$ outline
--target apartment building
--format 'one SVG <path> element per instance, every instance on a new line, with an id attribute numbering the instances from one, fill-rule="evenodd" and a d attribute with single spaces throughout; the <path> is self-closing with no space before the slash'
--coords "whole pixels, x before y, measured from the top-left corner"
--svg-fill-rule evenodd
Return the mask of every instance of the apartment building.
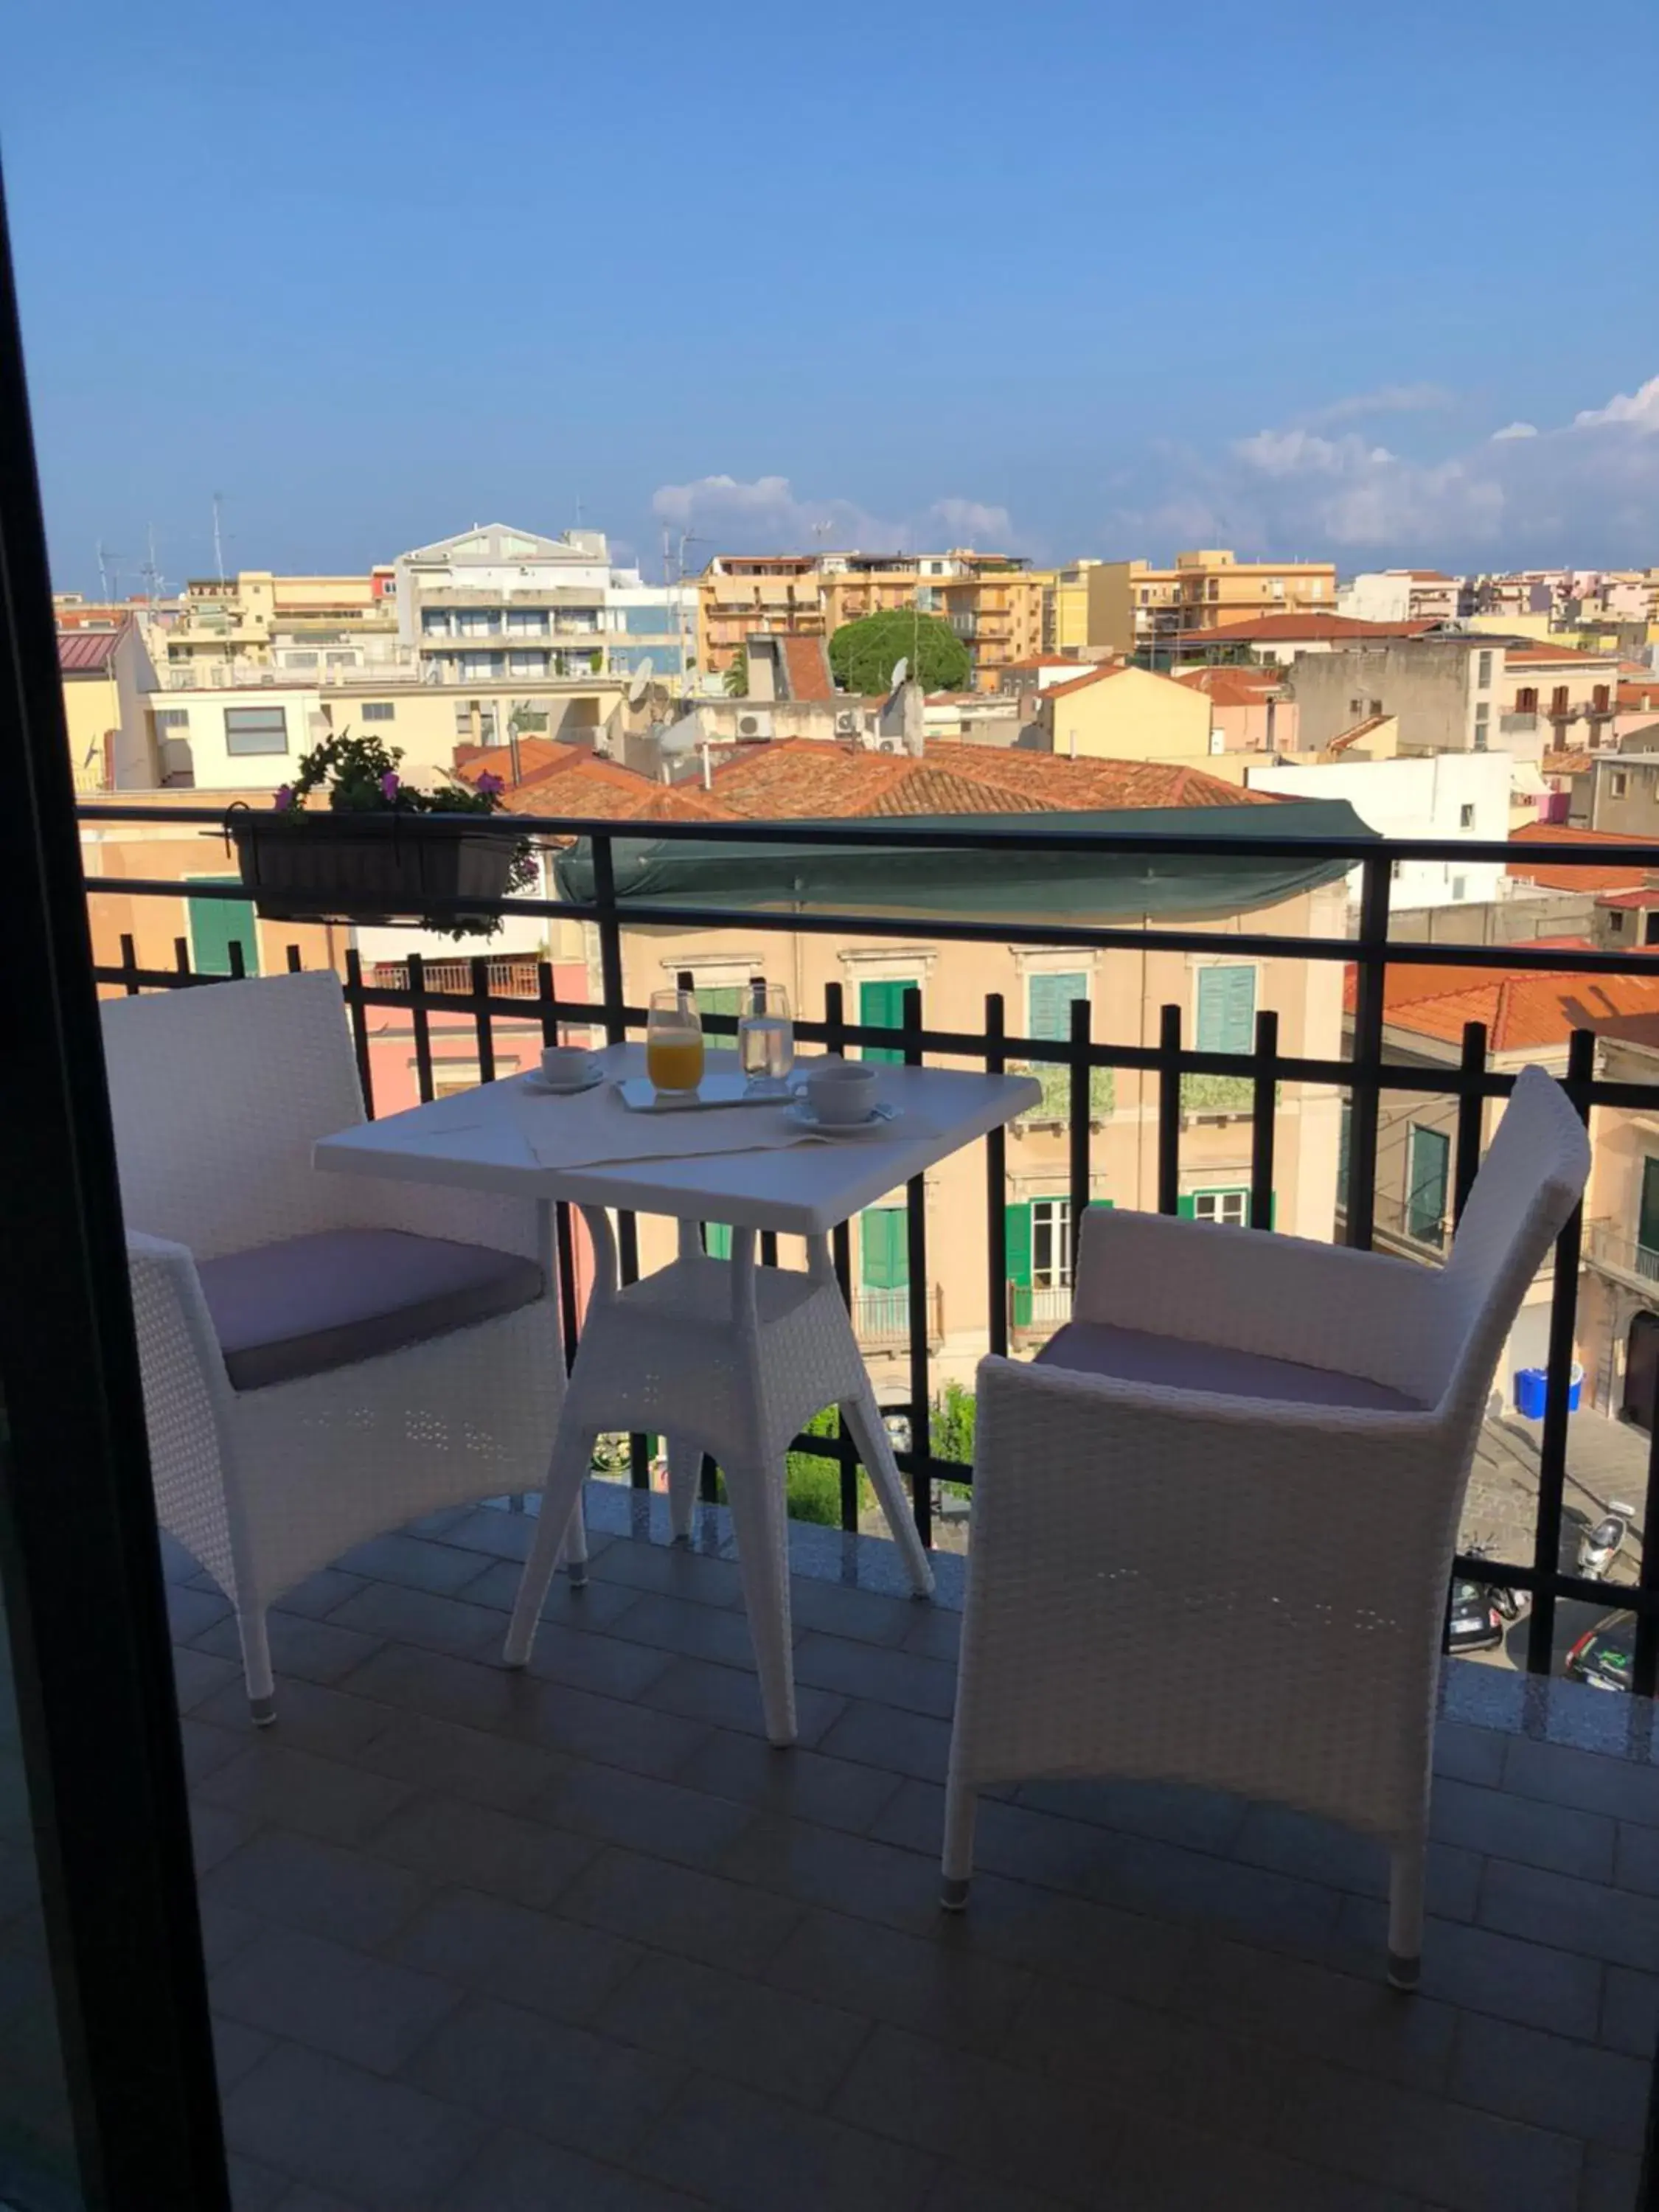
<path id="1" fill-rule="evenodd" d="M 322 738 L 351 729 L 379 736 L 404 752 L 405 774 L 425 782 L 448 771 L 458 747 L 489 745 L 538 737 L 603 750 L 618 740 L 630 680 L 619 675 L 519 682 L 498 679 L 441 686 L 405 674 L 383 677 L 364 671 L 326 685 L 285 679 L 272 672 L 258 683 L 151 693 L 147 699 L 156 774 L 163 784 L 210 789 L 270 790 L 289 778 L 301 755 Z"/>
<path id="2" fill-rule="evenodd" d="M 1218 665 L 1183 672 L 1174 680 L 1204 696 L 1211 708 L 1212 738 L 1220 740 L 1212 749 L 1218 751 L 1294 752 L 1298 745 L 1296 702 L 1288 695 L 1277 667 Z"/>
<path id="3" fill-rule="evenodd" d="M 1089 629 L 1089 573 L 1102 564 L 1096 559 L 1085 559 L 1054 572 L 1054 582 L 1045 591 L 1043 650 L 1078 653 L 1091 642 Z"/>
<path id="4" fill-rule="evenodd" d="M 1590 1395 L 1597 1407 L 1652 1435 L 1659 1413 L 1659 1115 L 1643 1109 L 1601 1108 L 1596 1116 L 1592 1181 L 1586 1197 L 1583 1275 L 1579 1302 L 1579 1347 Z M 1659 1069 L 1659 1011 L 1650 1007 L 1607 1019 L 1600 1028 L 1598 1073 L 1609 1081 L 1650 1082 Z"/>
<path id="5" fill-rule="evenodd" d="M 719 673 L 729 667 L 752 633 L 777 631 L 829 639 L 841 627 L 874 613 L 913 609 L 948 622 L 969 651 L 975 690 L 995 690 L 1009 665 L 1042 649 L 1045 603 L 1053 587 L 1044 573 L 1034 573 L 1022 558 L 959 549 L 917 554 L 830 551 L 813 556 L 720 556 L 710 562 L 698 585 L 700 660 L 703 669 Z"/>
<path id="6" fill-rule="evenodd" d="M 1024 696 L 1028 726 L 1023 742 L 1063 757 L 1195 763 L 1224 773 L 1224 764 L 1211 759 L 1222 750 L 1214 740 L 1210 701 L 1201 691 L 1126 661 L 1107 662 Z"/>
<path id="7" fill-rule="evenodd" d="M 508 678 L 532 679 L 599 674 L 605 670 L 605 609 L 612 574 L 607 540 L 601 532 L 574 529 L 555 538 L 489 523 L 401 555 L 394 564 L 401 640 L 422 680 L 451 685 Z"/>
<path id="8" fill-rule="evenodd" d="M 58 631 L 58 650 L 66 726 L 76 790 L 86 793 L 153 786 L 156 779 L 152 733 L 147 714 L 149 696 L 155 688 L 156 676 L 138 623 L 125 616 L 111 627 L 76 626 Z"/>
<path id="9" fill-rule="evenodd" d="M 228 579 L 195 580 L 187 583 L 165 636 L 165 672 L 169 687 L 185 689 L 221 685 L 270 670 L 319 682 L 366 667 L 393 666 L 400 657 L 393 570 L 389 565 L 374 568 L 365 575 L 283 575 L 246 569 Z"/>
<path id="10" fill-rule="evenodd" d="M 1329 562 L 1242 561 L 1229 549 L 1206 549 L 1177 553 L 1173 568 L 1156 568 L 1141 560 L 1103 562 L 1088 574 L 1089 644 L 1129 654 L 1175 635 L 1207 632 L 1255 617 L 1278 613 L 1335 613 L 1337 593 L 1334 566 Z"/>
<path id="11" fill-rule="evenodd" d="M 1185 922 L 1214 943 L 1201 952 L 1070 951 L 941 943 L 919 918 L 913 934 L 734 933 L 630 928 L 624 936 L 624 981 L 632 1003 L 688 972 L 707 1014 L 735 1017 L 751 975 L 784 984 L 797 1012 L 821 1012 L 827 983 L 839 984 L 848 1018 L 879 1030 L 898 1025 L 908 988 L 921 990 L 926 1019 L 943 1028 L 980 1028 L 990 992 L 1001 994 L 1010 1033 L 1035 1041 L 1066 1037 L 1073 1000 L 1089 1000 L 1094 1035 L 1128 1045 L 1155 1045 L 1163 1006 L 1180 1005 L 1188 1040 L 1210 1051 L 1248 1051 L 1258 1011 L 1276 1010 L 1286 1054 L 1335 1055 L 1340 1047 L 1341 981 L 1331 963 L 1231 954 L 1228 939 L 1254 930 L 1295 938 L 1341 931 L 1346 904 L 1340 880 L 1259 907 Z M 1275 804 L 1189 769 L 930 744 L 923 759 L 856 754 L 804 742 L 756 747 L 715 772 L 708 798 L 731 819 L 1190 807 L 1195 827 L 1220 811 Z M 1032 1350 L 1068 1315 L 1070 1300 L 1070 1180 L 1062 1079 L 1049 1065 L 1042 1102 L 1009 1129 L 1005 1281 L 1013 1346 Z M 968 1381 L 983 1350 L 987 1233 L 982 1161 L 972 1147 L 927 1175 L 927 1304 L 939 1382 Z M 1180 1212 L 1224 1224 L 1246 1218 L 1250 1176 L 1249 1087 L 1244 1079 L 1192 1078 L 1183 1091 Z M 881 1394 L 905 1397 L 910 1254 L 903 1192 L 890 1193 L 851 1225 L 854 1321 Z M 1154 1207 L 1157 1202 L 1157 1083 L 1136 1071 L 1100 1071 L 1091 1086 L 1090 1203 Z M 1282 1086 L 1273 1212 L 1277 1227 L 1328 1240 L 1333 1230 L 1339 1137 L 1336 1095 L 1288 1082 Z M 672 1224 L 641 1223 L 643 1264 L 672 1257 Z M 1097 921 L 1129 912 L 1136 894 L 1103 890 Z M 712 1249 L 726 1249 L 718 1224 L 709 1230 Z M 802 1257 L 783 1240 L 786 1265 Z"/>
<path id="12" fill-rule="evenodd" d="M 1504 754 L 1446 753 L 1406 758 L 1356 758 L 1348 751 L 1333 750 L 1293 764 L 1243 763 L 1246 787 L 1293 797 L 1346 799 L 1366 825 L 1388 839 L 1499 842 L 1509 836 L 1511 766 Z M 1503 894 L 1505 870 L 1503 862 L 1401 860 L 1394 864 L 1392 903 L 1400 911 L 1493 902 Z M 1350 876 L 1350 898 L 1358 902 L 1360 871 Z"/>
<path id="13" fill-rule="evenodd" d="M 1338 591 L 1336 611 L 1345 617 L 1374 622 L 1425 621 L 1438 623 L 1454 621 L 1464 611 L 1465 580 L 1435 569 L 1393 569 L 1358 574 Z"/>
<path id="14" fill-rule="evenodd" d="M 1530 763 L 1571 744 L 1610 742 L 1618 678 L 1616 656 L 1470 630 L 1401 637 L 1375 643 L 1334 638 L 1331 650 L 1297 652 L 1287 683 L 1298 704 L 1301 743 L 1310 750 L 1324 745 L 1359 716 L 1385 714 L 1398 717 L 1401 751 L 1504 750 Z"/>

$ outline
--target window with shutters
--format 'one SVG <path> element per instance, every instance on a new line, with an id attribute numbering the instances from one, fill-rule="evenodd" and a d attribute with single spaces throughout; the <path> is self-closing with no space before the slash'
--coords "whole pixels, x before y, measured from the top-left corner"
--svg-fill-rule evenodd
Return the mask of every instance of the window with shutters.
<path id="1" fill-rule="evenodd" d="M 1257 971 L 1254 964 L 1206 965 L 1197 971 L 1196 1047 L 1200 1051 L 1246 1054 L 1252 1048 L 1255 1007 Z"/>
<path id="2" fill-rule="evenodd" d="M 229 948 L 234 941 L 240 946 L 245 975 L 254 975 L 259 973 L 258 930 L 253 904 L 245 900 L 193 897 L 186 902 L 192 966 L 197 973 L 227 976 L 234 973 Z M 240 877 L 212 877 L 189 879 L 213 883 L 240 883 Z"/>
<path id="3" fill-rule="evenodd" d="M 1439 1247 L 1443 1242 L 1449 1181 L 1450 1140 L 1445 1132 L 1414 1124 L 1409 1133 L 1407 1163 L 1408 1185 L 1406 1208 L 1406 1232 L 1416 1241 Z"/>
<path id="4" fill-rule="evenodd" d="M 903 1024 L 905 992 L 916 988 L 914 979 L 869 979 L 860 982 L 860 1022 L 862 1026 L 897 1030 Z M 874 1062 L 890 1063 L 902 1061 L 902 1049 L 866 1046 L 861 1050 L 861 1058 Z"/>
<path id="5" fill-rule="evenodd" d="M 1249 1198 L 1249 1188 L 1237 1187 L 1193 1192 L 1178 1199 L 1178 1213 L 1186 1218 L 1219 1225 L 1245 1226 L 1248 1222 Z"/>
<path id="6" fill-rule="evenodd" d="M 902 1207 L 867 1208 L 860 1217 L 860 1281 L 866 1289 L 900 1289 L 908 1286 L 907 1211 Z"/>
<path id="7" fill-rule="evenodd" d="M 1028 976 L 1028 1034 L 1031 1038 L 1062 1042 L 1070 1037 L 1073 1001 L 1089 998 L 1088 978 L 1085 971 L 1066 971 L 1054 974 L 1037 973 Z"/>
<path id="8" fill-rule="evenodd" d="M 708 1256 L 724 1260 L 731 1258 L 732 1232 L 729 1224 L 708 1223 L 705 1230 L 706 1249 Z"/>

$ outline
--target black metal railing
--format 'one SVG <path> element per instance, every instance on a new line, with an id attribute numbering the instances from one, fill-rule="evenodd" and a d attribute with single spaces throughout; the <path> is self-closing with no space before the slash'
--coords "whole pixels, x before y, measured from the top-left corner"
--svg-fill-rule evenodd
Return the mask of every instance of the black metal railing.
<path id="1" fill-rule="evenodd" d="M 1026 946 L 1166 951 L 1339 963 L 1356 970 L 1346 1058 L 1281 1053 L 1277 1012 L 1258 1012 L 1252 1052 L 1205 1051 L 1186 1042 L 1181 1006 L 1164 1006 L 1154 1046 L 1094 1036 L 1091 1002 L 1075 1000 L 1066 1038 L 1012 1035 L 1000 994 L 987 994 L 981 1028 L 945 1030 L 926 1024 L 921 990 L 908 988 L 897 1028 L 849 1021 L 840 984 L 827 984 L 821 1016 L 801 1011 L 794 1026 L 803 1043 L 896 1050 L 909 1065 L 936 1056 L 1000 1072 L 1017 1063 L 1064 1071 L 1072 1253 L 1091 1195 L 1091 1125 L 1101 1121 L 1101 1071 L 1137 1071 L 1157 1078 L 1157 1210 L 1176 1213 L 1191 1078 L 1229 1078 L 1251 1126 L 1248 1221 L 1271 1229 L 1278 1105 L 1282 1085 L 1331 1086 L 1350 1099 L 1346 1171 L 1336 1211 L 1346 1243 L 1368 1249 L 1374 1239 L 1380 1102 L 1390 1091 L 1451 1102 L 1455 1112 L 1450 1216 L 1459 1218 L 1480 1161 L 1483 1109 L 1511 1091 L 1514 1072 L 1490 1066 L 1484 1026 L 1468 1023 L 1455 1063 L 1389 1056 L 1383 980 L 1391 964 L 1600 975 L 1655 972 L 1644 954 L 1523 944 L 1480 946 L 1395 940 L 1389 936 L 1391 866 L 1398 860 L 1528 862 L 1544 866 L 1659 869 L 1659 846 L 1324 837 L 1043 830 L 1039 819 L 1017 831 L 896 822 L 651 823 L 649 840 L 854 848 L 894 848 L 1340 862 L 1360 871 L 1356 933 L 1322 938 L 1239 928 L 1223 936 L 1175 923 L 1089 924 L 712 906 L 617 897 L 616 844 L 641 838 L 640 825 L 514 814 L 464 817 L 469 830 L 589 844 L 594 889 L 591 899 L 428 900 L 434 915 L 499 913 L 586 921 L 598 934 L 599 998 L 561 999 L 551 965 L 539 961 L 534 999 L 495 988 L 488 955 L 466 962 L 467 989 L 440 990 L 458 963 L 408 956 L 406 988 L 367 980 L 356 951 L 346 953 L 343 986 L 368 1112 L 374 1113 L 368 1013 L 380 1007 L 409 1013 L 420 1097 L 434 1096 L 433 1015 L 472 1018 L 481 1080 L 495 1074 L 494 1020 L 533 1020 L 545 1042 L 577 1025 L 617 1042 L 644 1030 L 647 1010 L 626 1000 L 623 933 L 634 928 L 836 934 Z M 1659 1673 L 1659 1544 L 1651 1537 L 1659 1494 L 1659 1417 L 1649 1455 L 1639 1572 L 1634 1586 L 1578 1576 L 1559 1564 L 1583 1209 L 1564 1229 L 1554 1255 L 1536 1516 L 1530 1561 L 1459 1555 L 1455 1571 L 1528 1594 L 1526 1665 L 1548 1671 L 1559 1601 L 1572 1598 L 1636 1614 L 1633 1686 L 1651 1695 Z M 930 1352 L 938 1319 L 927 1269 L 925 1184 L 919 1176 L 907 1187 L 908 1404 L 890 1409 L 908 1426 L 908 1447 L 898 1454 L 923 1540 L 930 1541 L 937 1485 L 971 1482 L 971 1466 L 936 1455 L 930 1438 Z M 984 1139 L 987 1240 L 984 1342 L 994 1354 L 1009 1351 L 1011 1310 L 1005 1218 L 1007 1134 L 1000 1127 Z M 1593 1032 L 1580 1028 L 1569 1040 L 1564 1085 L 1587 1124 L 1595 1108 L 1659 1109 L 1659 1086 L 1597 1077 Z M 143 967 L 128 936 L 118 961 L 98 966 L 99 982 L 132 993 L 222 981 L 191 971 L 186 940 L 176 939 L 172 967 Z M 240 884 L 88 876 L 88 894 L 162 899 L 246 898 Z M 83 822 L 223 825 L 216 809 L 89 804 L 78 809 Z M 844 1528 L 857 1527 L 857 1464 L 847 1439 L 801 1436 L 793 1448 L 839 1462 Z M 561 1206 L 558 1232 L 567 1353 L 578 1336 L 571 1224 Z M 624 1214 L 617 1240 L 624 1280 L 638 1276 L 636 1224 Z M 836 1274 L 851 1306 L 849 1230 L 844 1223 L 831 1239 Z M 635 1439 L 630 1474 L 638 1486 L 649 1481 L 644 1439 Z M 707 1013 L 703 1025 L 716 1036 L 735 1034 L 737 1016 Z M 228 966 L 239 976 L 248 963 L 233 942 Z M 765 1237 L 762 1260 L 775 1264 L 776 1238 Z"/>

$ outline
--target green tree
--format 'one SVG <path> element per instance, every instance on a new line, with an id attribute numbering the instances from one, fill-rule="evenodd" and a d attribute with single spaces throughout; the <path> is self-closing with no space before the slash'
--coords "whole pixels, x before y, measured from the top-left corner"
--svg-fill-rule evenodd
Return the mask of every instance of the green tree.
<path id="1" fill-rule="evenodd" d="M 908 660 L 909 675 L 929 691 L 958 690 L 967 685 L 971 666 L 969 651 L 949 624 L 936 617 L 898 608 L 870 615 L 839 628 L 830 641 L 829 654 L 833 674 L 844 690 L 865 696 L 880 696 L 889 692 L 893 667 L 902 659 Z"/>
<path id="2" fill-rule="evenodd" d="M 746 697 L 749 689 L 749 666 L 746 648 L 739 647 L 733 659 L 726 671 L 723 681 L 726 695 L 730 697 Z"/>

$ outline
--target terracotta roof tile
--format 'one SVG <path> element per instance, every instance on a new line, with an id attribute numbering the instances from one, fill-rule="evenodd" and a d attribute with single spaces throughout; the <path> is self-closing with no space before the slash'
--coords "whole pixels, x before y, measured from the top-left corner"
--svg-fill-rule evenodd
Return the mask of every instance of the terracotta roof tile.
<path id="1" fill-rule="evenodd" d="M 1394 717 L 1379 714 L 1367 717 L 1329 740 L 1324 749 L 1328 754 L 1346 750 Z"/>
<path id="2" fill-rule="evenodd" d="M 1279 691 L 1283 678 L 1278 669 L 1221 666 L 1186 671 L 1174 680 L 1207 696 L 1213 705 L 1224 707 L 1253 707 L 1265 704 L 1269 696 Z"/>
<path id="3" fill-rule="evenodd" d="M 1176 642 L 1191 647 L 1273 641 L 1363 640 L 1368 638 L 1416 638 L 1436 626 L 1426 617 L 1393 623 L 1371 622 L 1334 615 L 1288 613 L 1252 618 L 1211 629 L 1182 633 Z"/>
<path id="4" fill-rule="evenodd" d="M 1620 712 L 1638 711 L 1641 712 L 1659 711 L 1659 677 L 1650 680 L 1620 681 L 1617 686 L 1616 706 Z"/>
<path id="5" fill-rule="evenodd" d="M 1575 647 L 1555 647 L 1546 644 L 1507 648 L 1505 655 L 1505 665 L 1571 663 L 1610 660 L 1617 657 L 1613 651 L 1586 652 Z"/>
<path id="6" fill-rule="evenodd" d="M 1639 888 L 1654 874 L 1659 874 L 1659 853 L 1656 849 L 1654 870 L 1627 866 L 1572 866 L 1530 862 L 1522 856 L 1507 864 L 1506 875 L 1534 882 L 1542 888 L 1590 894 Z M 1527 825 L 1513 832 L 1509 842 L 1513 846 L 1538 842 L 1595 845 L 1629 842 L 1612 833 L 1561 824 L 1540 823 Z"/>
<path id="7" fill-rule="evenodd" d="M 786 634 L 780 640 L 789 698 L 798 701 L 830 701 L 836 696 L 823 642 L 819 639 Z"/>

